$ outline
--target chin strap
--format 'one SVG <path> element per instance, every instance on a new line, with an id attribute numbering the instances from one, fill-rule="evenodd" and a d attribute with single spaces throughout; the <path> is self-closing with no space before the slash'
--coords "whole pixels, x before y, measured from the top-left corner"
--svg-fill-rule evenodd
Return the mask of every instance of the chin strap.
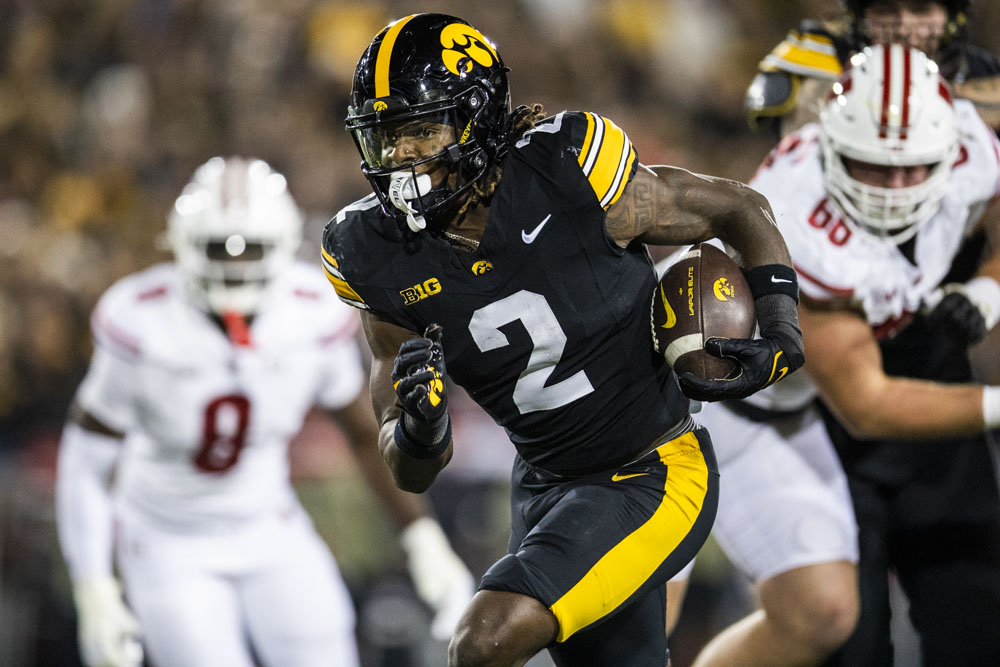
<path id="1" fill-rule="evenodd" d="M 430 192 L 432 188 L 432 184 L 430 176 L 426 174 L 417 174 L 415 179 L 411 171 L 399 171 L 391 173 L 388 191 L 388 197 L 392 204 L 405 213 L 408 227 L 415 233 L 426 228 L 426 221 L 409 202 Z"/>

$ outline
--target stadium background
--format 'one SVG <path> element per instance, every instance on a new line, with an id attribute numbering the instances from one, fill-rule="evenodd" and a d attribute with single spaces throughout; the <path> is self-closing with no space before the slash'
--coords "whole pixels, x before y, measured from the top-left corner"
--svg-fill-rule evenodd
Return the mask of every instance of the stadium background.
<path id="1" fill-rule="evenodd" d="M 72 598 L 55 537 L 52 497 L 56 445 L 63 417 L 89 358 L 88 314 L 101 292 L 119 277 L 167 257 L 159 240 L 168 209 L 196 166 L 215 154 L 261 156 L 289 178 L 291 190 L 309 217 L 303 256 L 316 259 L 319 229 L 339 207 L 369 192 L 353 144 L 342 128 L 355 63 L 372 36 L 391 19 L 417 11 L 440 11 L 464 17 L 493 39 L 510 69 L 514 104 L 540 102 L 550 111 L 585 108 L 612 118 L 627 131 L 645 164 L 665 163 L 746 181 L 772 144 L 771 136 L 750 132 L 742 116 L 742 97 L 760 58 L 804 17 L 836 17 L 840 4 L 821 0 L 555 0 L 510 2 L 251 0 L 8 0 L 0 3 L 0 620 L 0 665 L 77 665 Z M 292 450 L 297 489 L 338 559 L 359 608 L 359 637 L 365 666 L 440 664 L 443 647 L 427 638 L 428 611 L 414 597 L 391 532 L 359 481 L 336 430 L 317 419 L 310 421 Z M 456 460 L 433 489 L 432 498 L 458 550 L 478 576 L 506 546 L 507 476 L 513 448 L 467 402 L 456 400 Z M 672 643 L 676 665 L 686 665 L 707 637 L 745 612 L 750 602 L 738 576 L 711 543 L 699 559 L 679 629 Z M 971 22 L 971 42 L 1000 51 L 1000 17 L 981 0 Z"/>

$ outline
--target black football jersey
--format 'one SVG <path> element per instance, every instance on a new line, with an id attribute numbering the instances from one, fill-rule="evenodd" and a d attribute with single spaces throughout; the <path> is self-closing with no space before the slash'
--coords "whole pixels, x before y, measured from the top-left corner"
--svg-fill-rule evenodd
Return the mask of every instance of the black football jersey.
<path id="1" fill-rule="evenodd" d="M 665 362 L 651 348 L 650 301 L 657 280 L 646 246 L 637 242 L 622 250 L 607 234 L 604 223 L 607 208 L 619 198 L 638 168 L 637 155 L 626 134 L 612 122 L 592 113 L 564 112 L 545 120 L 511 146 L 477 252 L 463 252 L 423 232 L 405 239 L 394 219 L 385 215 L 373 194 L 342 210 L 325 226 L 322 264 L 342 300 L 419 334 L 432 322 L 442 326 L 447 373 L 507 432 L 520 454 L 531 463 L 558 474 L 583 474 L 629 461 L 687 415 L 688 405 Z"/>

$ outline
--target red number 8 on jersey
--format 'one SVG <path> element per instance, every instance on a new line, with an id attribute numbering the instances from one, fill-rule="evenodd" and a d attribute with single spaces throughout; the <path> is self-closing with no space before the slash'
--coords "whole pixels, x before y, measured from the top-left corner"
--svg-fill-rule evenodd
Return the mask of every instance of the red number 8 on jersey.
<path id="1" fill-rule="evenodd" d="M 213 400 L 205 408 L 202 440 L 194 459 L 194 464 L 201 470 L 214 473 L 224 472 L 236 464 L 245 445 L 247 427 L 249 420 L 250 402 L 244 395 L 234 394 L 219 397 Z"/>

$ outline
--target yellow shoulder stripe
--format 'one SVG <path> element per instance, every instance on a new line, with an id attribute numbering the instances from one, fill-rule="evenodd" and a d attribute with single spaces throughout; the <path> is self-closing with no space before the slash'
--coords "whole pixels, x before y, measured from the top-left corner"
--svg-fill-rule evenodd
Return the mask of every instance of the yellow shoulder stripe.
<path id="1" fill-rule="evenodd" d="M 365 303 L 361 296 L 346 282 L 339 270 L 339 266 L 335 258 L 334 258 L 323 249 L 321 250 L 323 270 L 326 276 L 333 286 L 338 296 L 343 300 L 356 307 L 365 307 Z"/>
<path id="2" fill-rule="evenodd" d="M 625 132 L 611 121 L 595 114 L 586 113 L 587 123 L 587 130 L 578 161 L 602 207 L 606 209 L 618 199 L 623 191 L 628 177 L 636 158 L 636 152 Z"/>

